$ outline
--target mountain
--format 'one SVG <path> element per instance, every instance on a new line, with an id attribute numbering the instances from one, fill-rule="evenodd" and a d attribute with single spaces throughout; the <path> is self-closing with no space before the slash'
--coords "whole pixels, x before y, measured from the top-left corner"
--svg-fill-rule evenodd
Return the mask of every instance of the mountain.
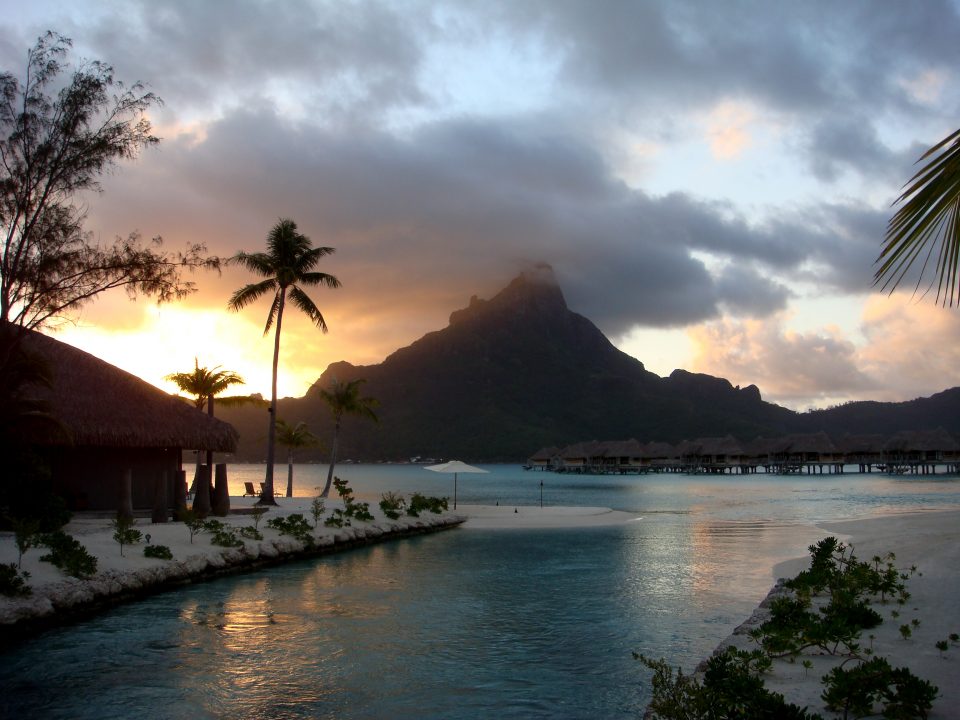
<path id="1" fill-rule="evenodd" d="M 797 414 L 762 400 L 757 387 L 735 388 L 724 379 L 678 370 L 665 379 L 646 370 L 641 362 L 614 347 L 596 326 L 583 316 L 570 311 L 549 267 L 540 266 L 519 276 L 489 301 L 472 297 L 467 307 L 452 313 L 448 327 L 428 334 L 376 365 L 356 366 L 346 362 L 332 363 L 317 382 L 326 387 L 334 377 L 342 381 L 365 378 L 364 393 L 379 399 L 380 425 L 345 418 L 340 457 L 369 460 L 409 458 L 413 456 L 518 461 L 543 445 L 560 445 L 586 439 L 638 438 L 675 442 L 690 437 L 731 434 L 744 438 L 788 432 L 797 428 Z M 281 400 L 278 416 L 292 422 L 304 420 L 322 440 L 333 437 L 329 413 L 314 390 L 302 398 Z M 265 431 L 263 410 L 223 408 L 219 413 L 241 431 L 241 457 L 262 460 Z M 323 457 L 316 450 L 297 457 Z"/>

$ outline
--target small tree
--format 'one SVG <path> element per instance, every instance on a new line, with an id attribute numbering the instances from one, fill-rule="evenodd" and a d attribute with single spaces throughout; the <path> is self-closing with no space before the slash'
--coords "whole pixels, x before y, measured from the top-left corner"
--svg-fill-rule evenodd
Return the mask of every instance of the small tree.
<path id="1" fill-rule="evenodd" d="M 29 51 L 22 81 L 9 72 L 0 73 L 0 227 L 4 236 L 0 263 L 0 319 L 25 328 L 37 328 L 67 315 L 106 290 L 123 287 L 131 294 L 155 295 L 161 301 L 179 298 L 194 291 L 194 284 L 182 281 L 181 270 L 202 267 L 219 268 L 219 259 L 205 257 L 203 245 L 191 245 L 178 254 L 163 253 L 159 237 L 146 245 L 136 232 L 105 247 L 83 229 L 86 210 L 72 200 L 77 193 L 100 189 L 98 177 L 121 160 L 135 158 L 143 148 L 159 143 L 144 113 L 162 101 L 138 83 L 128 87 L 114 79 L 113 67 L 100 61 L 85 62 L 76 69 L 64 85 L 60 75 L 67 70 L 66 57 L 71 46 L 70 39 L 48 31 Z M 63 86 L 53 98 L 49 92 L 59 85 Z"/>
<path id="2" fill-rule="evenodd" d="M 333 479 L 333 475 L 337 457 L 342 417 L 346 414 L 358 415 L 378 423 L 378 419 L 373 409 L 378 406 L 378 401 L 371 397 L 361 397 L 360 392 L 360 387 L 366 380 L 358 379 L 343 383 L 334 378 L 329 390 L 320 388 L 319 393 L 321 397 L 328 405 L 334 418 L 334 436 L 327 479 L 321 497 L 328 498 Z"/>
<path id="3" fill-rule="evenodd" d="M 299 422 L 293 427 L 280 418 L 276 423 L 276 441 L 288 449 L 288 472 L 286 492 L 286 497 L 293 497 L 293 479 L 294 449 L 319 445 L 318 439 L 309 430 L 304 422 Z"/>
<path id="4" fill-rule="evenodd" d="M 133 528 L 134 522 L 130 517 L 119 515 L 110 523 L 114 530 L 113 538 L 120 546 L 120 553 L 123 557 L 123 546 L 126 544 L 132 544 L 140 541 L 142 537 L 142 532 Z"/>

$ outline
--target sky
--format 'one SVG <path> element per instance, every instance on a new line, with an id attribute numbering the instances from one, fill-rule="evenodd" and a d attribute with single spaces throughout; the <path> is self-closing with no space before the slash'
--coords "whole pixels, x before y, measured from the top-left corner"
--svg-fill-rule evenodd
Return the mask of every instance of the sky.
<path id="1" fill-rule="evenodd" d="M 591 319 L 618 346 L 661 376 L 681 368 L 758 386 L 765 399 L 802 411 L 862 399 L 903 401 L 960 385 L 960 316 L 907 287 L 889 296 L 873 288 L 873 273 L 892 205 L 922 152 L 956 129 L 960 112 L 960 7 L 952 1 L 740 2 L 518 0 L 373 2 L 364 0 L 32 1 L 0 0 L 0 68 L 22 77 L 26 50 L 48 28 L 74 40 L 73 60 L 104 59 L 126 83 L 142 81 L 164 101 L 148 115 L 162 142 L 104 177 L 101 193 L 86 195 L 87 229 L 104 243 L 135 230 L 176 250 L 197 241 L 221 257 L 264 250 L 266 235 L 279 218 L 292 218 L 314 244 L 336 248 L 319 269 L 337 276 L 343 287 L 310 292 L 330 327 L 324 335 L 295 313 L 284 315 L 279 394 L 298 397 L 335 360 L 370 365 L 446 323 L 472 296 L 491 297 L 528 266 L 550 263 L 571 309 Z M 199 290 L 185 301 L 161 306 L 117 292 L 88 305 L 55 335 L 169 390 L 163 376 L 200 365 L 237 371 L 248 381 L 242 391 L 269 393 L 272 339 L 263 335 L 267 300 L 233 314 L 225 310 L 231 291 L 257 279 L 236 266 L 192 277 Z"/>

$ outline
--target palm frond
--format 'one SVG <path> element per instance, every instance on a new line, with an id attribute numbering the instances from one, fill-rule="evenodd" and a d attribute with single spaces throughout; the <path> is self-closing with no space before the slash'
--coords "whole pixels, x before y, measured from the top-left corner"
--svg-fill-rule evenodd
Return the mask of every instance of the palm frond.
<path id="1" fill-rule="evenodd" d="M 290 287 L 289 296 L 292 303 L 309 317 L 311 321 L 325 333 L 328 331 L 324 317 L 313 301 L 303 290 L 296 286 Z"/>
<path id="2" fill-rule="evenodd" d="M 280 310 L 281 300 L 285 291 L 282 287 L 275 295 L 270 308 L 264 330 L 263 335 L 266 336 L 269 332 Z"/>
<path id="3" fill-rule="evenodd" d="M 234 264 L 239 265 L 257 274 L 265 277 L 269 277 L 275 274 L 274 260 L 269 254 L 263 253 L 250 253 L 240 252 L 227 260 L 227 264 Z"/>
<path id="4" fill-rule="evenodd" d="M 880 264 L 874 276 L 874 285 L 880 284 L 882 291 L 893 293 L 915 263 L 923 258 L 914 292 L 918 290 L 933 259 L 931 289 L 935 284 L 937 289 L 936 302 L 951 306 L 960 301 L 957 270 L 960 265 L 960 164 L 960 130 L 957 130 L 923 154 L 917 163 L 930 159 L 911 179 L 895 203 L 903 203 L 888 223 L 884 245 L 876 262 Z"/>
<path id="5" fill-rule="evenodd" d="M 340 281 L 334 276 L 320 272 L 311 272 L 300 275 L 298 282 L 302 284 L 311 286 L 322 285 L 332 289 L 336 289 L 341 287 Z"/>
<path id="6" fill-rule="evenodd" d="M 271 277 L 258 283 L 250 284 L 243 287 L 234 292 L 228 302 L 228 308 L 235 311 L 238 311 L 261 297 L 277 288 L 277 283 L 275 279 Z"/>

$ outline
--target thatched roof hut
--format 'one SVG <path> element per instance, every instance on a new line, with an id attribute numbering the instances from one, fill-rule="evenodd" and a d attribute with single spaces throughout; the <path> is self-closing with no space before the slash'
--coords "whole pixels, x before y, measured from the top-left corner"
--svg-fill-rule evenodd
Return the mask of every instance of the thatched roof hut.
<path id="1" fill-rule="evenodd" d="M 21 338 L 23 349 L 42 358 L 49 365 L 53 378 L 52 388 L 33 386 L 28 392 L 49 404 L 49 412 L 67 428 L 69 439 L 57 434 L 35 439 L 36 446 L 42 447 L 51 469 L 50 489 L 64 497 L 72 509 L 116 510 L 121 498 L 129 496 L 133 508 L 172 507 L 182 482 L 182 449 L 230 452 L 236 449 L 238 434 L 231 425 L 210 417 L 182 399 L 170 395 L 138 378 L 83 351 L 44 335 L 31 332 Z"/>
<path id="2" fill-rule="evenodd" d="M 24 348 L 39 355 L 48 362 L 53 372 L 53 389 L 37 388 L 34 393 L 49 403 L 52 414 L 70 430 L 74 446 L 86 446 L 135 448 L 166 447 L 233 452 L 239 436 L 230 424 L 210 417 L 182 399 L 169 395 L 139 378 L 88 353 L 39 333 L 29 333 L 24 339 Z M 63 438 L 50 437 L 49 444 L 63 444 Z"/>

